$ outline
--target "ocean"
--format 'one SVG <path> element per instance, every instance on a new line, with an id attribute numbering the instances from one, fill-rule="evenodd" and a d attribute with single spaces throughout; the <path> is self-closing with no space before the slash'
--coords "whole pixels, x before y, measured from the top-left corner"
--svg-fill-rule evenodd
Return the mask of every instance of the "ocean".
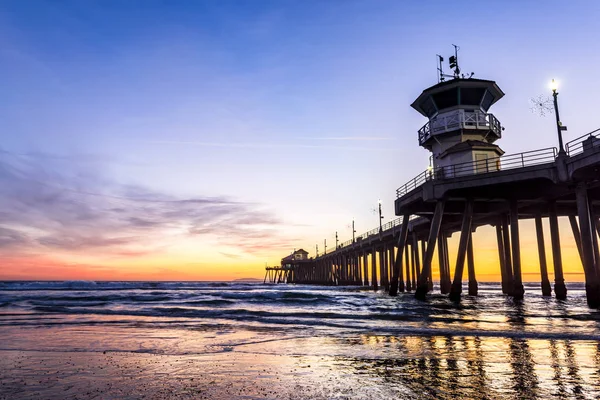
<path id="1" fill-rule="evenodd" d="M 410 292 L 395 297 L 366 288 L 224 282 L 112 282 L 70 281 L 62 282 L 0 282 L 0 398 L 275 398 L 443 398 L 517 399 L 554 398 L 592 399 L 600 397 L 600 313 L 587 307 L 583 284 L 568 284 L 568 301 L 542 297 L 538 284 L 525 284 L 526 296 L 520 303 L 502 295 L 498 283 L 479 283 L 479 297 L 464 296 L 460 304 L 433 292 L 425 302 L 415 300 Z"/>

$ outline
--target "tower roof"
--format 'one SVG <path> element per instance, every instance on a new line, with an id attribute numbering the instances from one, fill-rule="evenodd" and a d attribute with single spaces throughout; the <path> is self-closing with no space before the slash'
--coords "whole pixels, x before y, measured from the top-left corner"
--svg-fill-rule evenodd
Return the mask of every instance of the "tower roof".
<path id="1" fill-rule="evenodd" d="M 505 95 L 494 81 L 470 78 L 466 79 L 458 78 L 447 81 L 441 82 L 426 89 L 420 95 L 410 106 L 426 117 L 432 117 L 438 110 L 457 105 L 473 105 L 480 106 L 486 110 L 497 101 Z M 464 91 L 462 99 L 459 90 Z M 450 104 L 443 104 L 449 101 L 450 99 Z M 485 96 L 486 92 L 489 95 Z"/>

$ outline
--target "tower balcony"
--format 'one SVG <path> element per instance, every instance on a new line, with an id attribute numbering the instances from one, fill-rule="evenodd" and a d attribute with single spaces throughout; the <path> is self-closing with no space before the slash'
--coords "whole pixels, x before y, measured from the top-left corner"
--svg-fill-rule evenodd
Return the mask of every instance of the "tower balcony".
<path id="1" fill-rule="evenodd" d="M 486 113 L 479 111 L 467 111 L 460 109 L 453 112 L 437 116 L 431 119 L 418 132 L 419 144 L 422 146 L 430 139 L 435 136 L 454 131 L 460 130 L 481 131 L 482 136 L 486 136 L 490 133 L 496 136 L 489 142 L 492 142 L 501 137 L 502 128 L 498 119 L 492 114 Z"/>

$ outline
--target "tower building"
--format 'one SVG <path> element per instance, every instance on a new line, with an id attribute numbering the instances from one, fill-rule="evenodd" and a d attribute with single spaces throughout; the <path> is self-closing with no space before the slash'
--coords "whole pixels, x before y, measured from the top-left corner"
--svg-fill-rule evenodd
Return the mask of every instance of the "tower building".
<path id="1" fill-rule="evenodd" d="M 451 177 L 475 173 L 495 171 L 500 168 L 499 157 L 504 153 L 495 142 L 501 137 L 502 127 L 499 121 L 489 110 L 494 103 L 505 95 L 494 81 L 468 78 L 456 78 L 441 82 L 424 90 L 411 106 L 430 120 L 418 131 L 419 144 L 432 152 L 432 166 L 437 177 Z"/>

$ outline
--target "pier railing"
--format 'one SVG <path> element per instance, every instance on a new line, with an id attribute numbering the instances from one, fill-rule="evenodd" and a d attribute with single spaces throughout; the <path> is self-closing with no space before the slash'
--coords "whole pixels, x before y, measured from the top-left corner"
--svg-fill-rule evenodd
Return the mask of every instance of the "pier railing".
<path id="1" fill-rule="evenodd" d="M 500 171 L 527 167 L 554 162 L 557 155 L 557 149 L 553 147 L 515 154 L 477 160 L 470 162 L 456 164 L 445 166 L 441 166 L 435 169 L 429 169 L 416 176 L 404 185 L 398 188 L 396 192 L 398 199 L 420 186 L 426 182 L 433 179 L 440 180 L 479 174 L 491 173 Z M 598 144 L 600 147 L 600 139 Z"/>
<path id="2" fill-rule="evenodd" d="M 432 136 L 459 129 L 465 129 L 490 130 L 496 134 L 500 139 L 502 129 L 501 124 L 493 114 L 489 114 L 478 111 L 470 112 L 462 110 L 457 111 L 438 116 L 427 122 L 418 132 L 419 144 L 421 145 Z"/>
<path id="3" fill-rule="evenodd" d="M 381 229 L 378 227 L 370 230 L 360 235 L 354 237 L 354 241 L 351 239 L 344 242 L 338 245 L 337 249 L 333 248 L 326 252 L 325 254 L 330 254 L 336 251 L 341 249 L 353 245 L 351 244 L 359 243 L 369 238 L 372 238 L 393 228 L 402 224 L 403 217 L 399 217 L 388 222 L 382 225 Z M 421 217 L 415 215 L 411 215 L 408 220 L 413 220 Z"/>
<path id="4" fill-rule="evenodd" d="M 596 147 L 600 147 L 600 128 L 589 133 L 575 139 L 567 143 L 565 147 L 568 156 L 572 156 L 583 152 L 589 149 Z"/>

